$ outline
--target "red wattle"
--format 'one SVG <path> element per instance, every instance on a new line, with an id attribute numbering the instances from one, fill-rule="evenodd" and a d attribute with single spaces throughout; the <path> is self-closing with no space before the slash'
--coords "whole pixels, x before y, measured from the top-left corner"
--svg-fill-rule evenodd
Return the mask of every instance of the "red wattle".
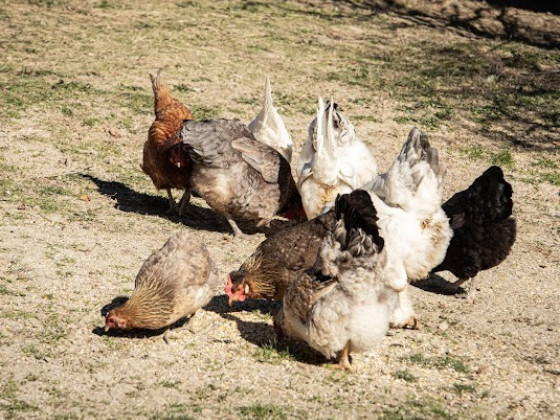
<path id="1" fill-rule="evenodd" d="M 234 296 L 233 295 L 232 290 L 233 284 L 230 275 L 228 275 L 227 282 L 225 288 L 225 293 L 230 297 Z"/>

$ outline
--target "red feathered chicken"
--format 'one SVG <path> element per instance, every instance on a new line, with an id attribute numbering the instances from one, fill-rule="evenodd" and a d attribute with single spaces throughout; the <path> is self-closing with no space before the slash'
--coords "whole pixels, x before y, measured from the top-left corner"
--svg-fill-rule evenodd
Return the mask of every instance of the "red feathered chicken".
<path id="1" fill-rule="evenodd" d="M 192 165 L 188 155 L 179 147 L 175 147 L 180 141 L 179 132 L 184 120 L 193 118 L 192 114 L 187 107 L 172 97 L 168 88 L 162 81 L 159 70 L 156 75 L 150 75 L 154 94 L 154 102 L 155 120 L 150 127 L 147 140 L 144 145 L 143 154 L 142 170 L 149 175 L 157 189 L 166 189 L 169 199 L 171 208 L 181 213 L 190 200 L 190 186 L 189 182 Z M 175 201 L 171 192 L 172 188 L 184 190 L 184 193 L 178 205 Z"/>

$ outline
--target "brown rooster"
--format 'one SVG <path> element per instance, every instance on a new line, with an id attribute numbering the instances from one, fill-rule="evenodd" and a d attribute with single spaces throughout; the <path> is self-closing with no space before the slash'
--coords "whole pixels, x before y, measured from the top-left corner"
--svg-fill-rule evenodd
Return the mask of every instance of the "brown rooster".
<path id="1" fill-rule="evenodd" d="M 177 210 L 180 215 L 190 199 L 190 187 L 189 182 L 192 165 L 187 154 L 183 152 L 181 147 L 172 147 L 180 143 L 179 131 L 184 120 L 193 118 L 192 114 L 187 107 L 172 97 L 168 88 L 163 82 L 160 75 L 161 71 L 159 69 L 156 75 L 150 74 L 154 95 L 154 102 L 155 120 L 150 127 L 147 140 L 144 145 L 142 169 L 152 180 L 157 189 L 166 189 L 169 198 L 171 209 Z M 184 193 L 178 205 L 175 201 L 171 192 L 172 188 L 184 190 Z"/>
<path id="2" fill-rule="evenodd" d="M 290 218 L 306 218 L 298 191 L 292 175 L 289 162 L 275 149 L 256 140 L 248 128 L 238 120 L 229 120 L 221 118 L 203 121 L 185 121 L 180 132 L 183 145 L 193 162 L 191 185 L 206 202 L 212 208 L 226 217 L 236 236 L 244 236 L 233 219 L 255 220 L 258 226 L 268 225 L 276 214 Z"/>
<path id="3" fill-rule="evenodd" d="M 195 313 L 198 309 L 207 304 L 219 289 L 221 285 L 213 263 L 205 246 L 199 241 L 195 239 L 187 232 L 181 232 L 168 239 L 161 249 L 155 252 L 144 262 L 135 280 L 135 289 L 130 298 L 122 305 L 111 310 L 106 317 L 105 330 L 115 328 L 127 330 L 134 329 L 144 329 L 157 330 L 170 326 L 179 320 L 189 317 Z"/>
<path id="4" fill-rule="evenodd" d="M 282 299 L 288 285 L 299 275 L 301 271 L 313 266 L 317 258 L 323 238 L 330 232 L 336 221 L 334 210 L 311 220 L 280 231 L 268 237 L 242 265 L 239 270 L 229 273 L 226 289 L 230 306 L 235 301 L 243 301 L 247 298 Z"/>

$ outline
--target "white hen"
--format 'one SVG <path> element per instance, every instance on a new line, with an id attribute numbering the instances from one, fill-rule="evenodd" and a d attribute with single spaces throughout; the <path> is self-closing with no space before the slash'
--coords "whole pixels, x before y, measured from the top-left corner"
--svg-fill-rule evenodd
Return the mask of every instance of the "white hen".
<path id="1" fill-rule="evenodd" d="M 323 99 L 319 97 L 319 106 L 316 118 L 310 123 L 308 138 L 302 149 L 298 163 L 298 187 L 306 213 L 309 219 L 316 217 L 327 203 L 333 202 L 337 195 L 351 192 L 377 176 L 377 163 L 369 149 L 358 137 L 352 124 L 337 109 L 332 99 L 325 107 Z"/>
<path id="2" fill-rule="evenodd" d="M 397 299 L 396 292 L 384 284 L 384 275 L 387 259 L 383 238 L 379 234 L 376 212 L 368 193 L 362 190 L 358 190 L 336 198 L 335 210 L 337 221 L 331 233 L 324 238 L 319 256 L 314 267 L 305 271 L 288 286 L 281 309 L 275 316 L 274 322 L 279 335 L 286 334 L 291 337 L 305 341 L 313 348 L 328 358 L 338 357 L 338 367 L 350 370 L 349 352 L 370 352 L 385 335 L 389 326 L 389 318 Z"/>
<path id="3" fill-rule="evenodd" d="M 445 169 L 439 162 L 437 149 L 431 147 L 426 135 L 417 128 L 413 128 L 397 157 L 388 172 L 363 186 L 370 194 L 378 213 L 381 234 L 385 239 L 388 260 L 386 273 L 386 283 L 399 293 L 399 304 L 392 316 L 391 322 L 393 326 L 416 326 L 417 322 L 407 291 L 408 282 L 426 277 L 432 269 L 442 262 L 453 233 L 449 225 L 447 216 L 441 207 L 442 195 L 442 182 Z"/>
<path id="4" fill-rule="evenodd" d="M 265 93 L 263 107 L 248 127 L 257 140 L 273 148 L 277 151 L 289 162 L 291 162 L 293 147 L 293 142 L 282 118 L 281 118 L 273 104 L 272 97 L 270 80 L 267 75 L 265 83 Z"/>

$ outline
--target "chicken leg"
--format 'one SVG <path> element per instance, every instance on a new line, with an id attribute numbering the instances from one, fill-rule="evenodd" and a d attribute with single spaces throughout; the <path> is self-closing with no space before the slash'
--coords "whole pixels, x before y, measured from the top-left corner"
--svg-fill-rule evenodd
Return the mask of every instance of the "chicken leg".
<path id="1" fill-rule="evenodd" d="M 236 223 L 233 219 L 227 218 L 227 220 L 231 227 L 234 232 L 234 237 L 237 238 L 245 238 L 245 239 L 249 238 L 249 236 L 243 233 Z"/>
<path id="2" fill-rule="evenodd" d="M 342 350 L 339 356 L 338 365 L 337 365 L 340 369 L 349 371 L 353 371 L 354 369 L 351 365 L 349 358 L 350 348 L 351 344 L 350 340 L 348 340 L 345 346 Z"/>
<path id="3" fill-rule="evenodd" d="M 350 372 L 355 371 L 351 364 L 349 359 L 350 347 L 351 343 L 349 339 L 346 344 L 339 354 L 338 359 L 338 364 L 327 363 L 322 366 L 332 369 L 336 369 L 345 370 Z"/>
<path id="4" fill-rule="evenodd" d="M 470 283 L 467 290 L 467 294 L 466 298 L 469 303 L 474 303 L 475 301 L 475 296 L 476 290 L 474 286 L 474 277 L 464 277 L 466 278 L 461 278 L 452 283 L 452 289 L 457 291 L 459 287 L 467 281 L 470 280 Z"/>
<path id="5" fill-rule="evenodd" d="M 181 199 L 180 199 L 179 203 L 176 202 L 172 194 L 171 189 L 166 189 L 168 196 L 170 204 L 170 210 L 177 212 L 179 216 L 182 216 L 182 213 L 190 201 L 190 195 L 191 197 L 190 189 L 185 189 Z"/>
<path id="6" fill-rule="evenodd" d="M 179 202 L 178 208 L 178 212 L 179 216 L 182 216 L 182 214 L 186 206 L 189 204 L 191 195 L 190 189 L 186 188 L 184 192 L 182 197 Z"/>

